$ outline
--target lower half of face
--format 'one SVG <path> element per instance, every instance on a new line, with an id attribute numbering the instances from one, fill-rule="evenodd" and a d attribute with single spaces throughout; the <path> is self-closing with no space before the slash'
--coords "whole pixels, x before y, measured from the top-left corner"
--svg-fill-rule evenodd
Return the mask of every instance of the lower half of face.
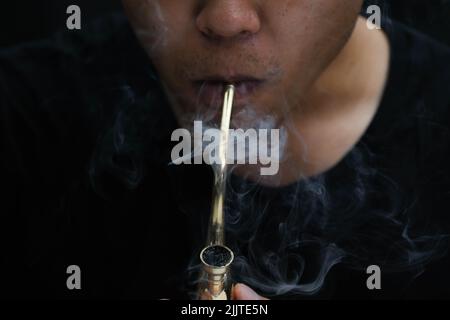
<path id="1" fill-rule="evenodd" d="M 236 92 L 233 116 L 233 126 L 242 128 L 274 126 L 300 108 L 310 89 L 319 76 L 339 53 L 350 36 L 361 7 L 361 1 L 349 0 L 336 1 L 324 0 L 237 0 L 233 1 L 167 0 L 123 0 L 125 8 L 138 38 L 148 54 L 157 71 L 172 107 L 180 123 L 188 125 L 192 120 L 201 120 L 213 124 L 218 122 L 225 84 L 234 83 Z"/>

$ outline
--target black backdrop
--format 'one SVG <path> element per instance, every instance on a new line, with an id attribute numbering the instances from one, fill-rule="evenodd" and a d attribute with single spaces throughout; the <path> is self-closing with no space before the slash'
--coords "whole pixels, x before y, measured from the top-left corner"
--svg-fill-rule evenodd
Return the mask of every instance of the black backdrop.
<path id="1" fill-rule="evenodd" d="M 67 16 L 66 10 L 69 5 L 75 4 L 80 6 L 82 13 L 82 24 L 109 12 L 116 11 L 121 9 L 121 4 L 120 0 L 38 0 L 16 1 L 4 0 L 0 6 L 0 45 L 4 46 L 30 40 L 39 39 L 59 29 L 65 28 Z"/>
<path id="2" fill-rule="evenodd" d="M 7 46 L 22 42 L 41 38 L 57 30 L 65 27 L 66 15 L 66 8 L 71 4 L 78 4 L 82 9 L 83 22 L 87 22 L 105 13 L 121 9 L 120 0 L 45 0 L 11 1 L 2 1 L 0 8 L 0 46 Z M 386 0 L 385 11 L 392 17 L 413 26 L 450 45 L 450 0 Z M 377 0 L 368 0 L 368 4 Z"/>

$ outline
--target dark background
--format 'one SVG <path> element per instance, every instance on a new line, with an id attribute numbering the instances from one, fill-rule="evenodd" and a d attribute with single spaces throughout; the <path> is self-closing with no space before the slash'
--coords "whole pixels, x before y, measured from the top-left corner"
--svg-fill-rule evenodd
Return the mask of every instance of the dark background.
<path id="1" fill-rule="evenodd" d="M 0 46 L 7 46 L 26 41 L 42 38 L 60 29 L 65 28 L 67 15 L 66 8 L 72 4 L 78 4 L 82 10 L 82 24 L 109 12 L 120 10 L 121 6 L 120 0 L 34 0 L 32 1 L 2 1 L 0 9 Z M 384 12 L 392 17 L 427 33 L 433 37 L 450 45 L 450 0 L 388 0 L 383 4 Z M 376 3 L 381 1 L 369 0 L 368 3 Z"/>

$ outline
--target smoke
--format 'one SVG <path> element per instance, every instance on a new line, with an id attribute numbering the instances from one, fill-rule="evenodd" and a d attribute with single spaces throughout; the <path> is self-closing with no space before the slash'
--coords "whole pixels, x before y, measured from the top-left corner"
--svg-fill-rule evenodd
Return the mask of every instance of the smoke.
<path id="1" fill-rule="evenodd" d="M 153 52 L 164 48 L 167 44 L 170 30 L 168 26 L 162 10 L 158 1 L 150 0 L 138 2 L 139 8 L 132 9 L 139 13 L 134 17 L 136 18 L 135 31 L 136 35 L 140 38 L 147 51 L 153 55 Z M 158 23 L 154 23 L 149 29 L 148 23 L 154 21 Z"/>
<path id="2" fill-rule="evenodd" d="M 152 88 L 144 94 L 137 94 L 133 88 L 128 85 L 124 85 L 114 90 L 107 90 L 109 97 L 113 102 L 106 107 L 113 109 L 107 111 L 108 117 L 102 118 L 95 114 L 99 126 L 96 145 L 90 161 L 89 176 L 91 184 L 96 192 L 106 198 L 110 198 L 112 190 L 119 184 L 130 190 L 134 190 L 140 185 L 147 174 L 147 168 L 152 165 L 165 163 L 165 158 L 167 143 L 170 139 L 170 132 L 175 126 L 175 121 L 163 108 L 167 103 L 159 86 L 155 84 L 157 78 L 151 71 L 148 76 Z"/>
<path id="3" fill-rule="evenodd" d="M 343 172 L 335 182 L 330 176 L 339 170 L 312 178 L 304 179 L 290 186 L 275 190 L 267 190 L 244 181 L 235 182 L 234 188 L 229 188 L 230 194 L 227 221 L 228 243 L 235 250 L 236 260 L 233 271 L 235 279 L 249 284 L 266 295 L 274 297 L 281 295 L 309 295 L 317 293 L 322 287 L 328 271 L 336 264 L 343 263 L 349 268 L 363 270 L 371 264 L 378 264 L 384 272 L 409 271 L 416 275 L 422 272 L 425 265 L 445 252 L 448 242 L 447 236 L 436 233 L 424 235 L 419 232 L 412 232 L 414 224 L 414 210 L 401 203 L 401 192 L 393 182 L 377 170 L 370 168 L 362 150 L 355 149 L 347 156 L 341 168 Z M 374 203 L 373 196 L 381 196 L 380 203 Z"/>
<path id="4" fill-rule="evenodd" d="M 420 197 L 420 190 L 404 190 L 390 172 L 379 165 L 380 155 L 371 150 L 363 138 L 337 165 L 324 173 L 309 177 L 299 173 L 296 182 L 286 186 L 265 187 L 260 181 L 241 174 L 237 175 L 231 167 L 227 186 L 226 215 L 226 244 L 234 251 L 235 259 L 232 268 L 233 281 L 246 283 L 265 296 L 275 298 L 297 296 L 309 296 L 318 294 L 325 284 L 327 275 L 332 268 L 338 264 L 362 272 L 369 266 L 375 264 L 380 266 L 383 272 L 408 272 L 411 280 L 421 274 L 428 263 L 443 256 L 448 249 L 448 235 L 441 234 L 437 228 L 423 229 L 421 222 L 423 218 L 416 205 Z M 308 162 L 308 147 L 292 120 L 292 109 L 285 103 L 281 103 L 284 112 L 283 130 L 286 134 L 283 140 L 282 149 L 291 143 L 303 146 L 304 162 Z M 278 121 L 269 115 L 255 117 L 255 106 L 250 106 L 240 111 L 241 121 L 249 120 L 245 125 L 260 128 L 274 127 Z M 188 269 L 194 286 L 200 266 L 195 254 Z M 286 149 L 280 161 L 287 162 L 292 155 Z"/>
<path id="5" fill-rule="evenodd" d="M 361 142 L 334 168 L 322 174 L 311 177 L 299 176 L 296 182 L 284 187 L 266 187 L 241 175 L 234 174 L 233 167 L 228 180 L 226 206 L 226 244 L 236 253 L 232 269 L 233 281 L 246 283 L 265 296 L 275 298 L 318 294 L 325 284 L 329 271 L 338 264 L 354 269 L 363 271 L 369 265 L 378 264 L 384 272 L 408 271 L 414 277 L 420 274 L 428 263 L 440 257 L 447 249 L 448 237 L 439 233 L 437 229 L 424 230 L 420 228 L 420 222 L 415 205 L 419 195 L 406 193 L 389 175 L 376 165 L 377 155 Z M 149 153 L 156 157 L 155 139 L 148 139 L 155 133 L 147 129 L 158 127 L 163 133 L 167 130 L 158 118 L 151 117 L 147 110 L 151 106 L 165 108 L 160 100 L 146 100 L 140 102 L 130 98 L 117 111 L 109 129 L 101 136 L 91 166 L 92 183 L 100 193 L 104 191 L 99 182 L 104 173 L 112 174 L 131 189 L 136 188 L 145 176 Z M 191 287 L 195 284 L 200 266 L 198 255 L 204 243 L 198 242 L 187 271 Z M 273 128 L 276 122 L 270 116 L 255 118 L 251 108 L 245 112 L 252 121 L 253 126 L 261 128 Z M 299 133 L 289 128 L 290 122 L 286 120 L 282 142 L 283 149 L 292 139 L 301 145 L 305 144 Z M 194 208 L 185 212 L 194 220 L 198 214 Z M 281 162 L 286 161 L 290 155 L 288 151 L 282 152 Z M 204 224 L 197 229 L 206 232 L 207 228 Z"/>
<path id="6" fill-rule="evenodd" d="M 442 256 L 448 248 L 448 236 L 440 233 L 438 229 L 422 228 L 420 213 L 415 203 L 420 199 L 420 191 L 402 189 L 390 172 L 379 166 L 380 155 L 361 140 L 336 167 L 310 178 L 298 173 L 297 181 L 287 186 L 265 187 L 258 181 L 235 173 L 235 168 L 231 168 L 227 186 L 226 213 L 226 243 L 235 253 L 232 275 L 234 281 L 246 283 L 268 297 L 317 294 L 324 286 L 329 271 L 339 263 L 351 269 L 364 270 L 369 265 L 378 264 L 384 272 L 409 271 L 413 277 L 421 273 L 429 262 Z M 155 146 L 165 139 L 170 140 L 170 135 L 156 138 L 154 132 L 167 132 L 170 126 L 160 118 L 153 117 L 154 109 L 167 108 L 159 94 L 151 93 L 144 99 L 135 99 L 130 88 L 124 87 L 126 97 L 101 135 L 91 165 L 91 182 L 99 192 L 103 192 L 100 181 L 104 173 L 112 174 L 131 189 L 136 188 L 141 182 L 146 172 L 146 163 L 151 153 L 155 158 L 162 153 L 155 151 Z M 233 127 L 278 128 L 283 131 L 281 161 L 286 161 L 292 156 L 286 148 L 292 142 L 302 147 L 304 162 L 309 162 L 308 146 L 293 122 L 290 108 L 281 97 L 281 108 L 283 112 L 283 122 L 270 115 L 260 116 L 257 106 L 250 106 L 241 110 L 233 119 Z M 214 105 L 205 112 L 198 111 L 193 119 L 204 121 L 206 127 L 217 127 L 213 122 L 220 110 L 219 105 Z M 189 279 L 195 284 L 200 266 L 198 255 L 204 243 L 199 242 L 187 271 Z M 198 213 L 195 209 L 183 211 L 195 220 Z M 207 227 L 203 225 L 195 230 L 207 231 Z M 193 187 L 198 181 L 191 181 Z M 199 199 L 190 199 L 194 203 Z"/>

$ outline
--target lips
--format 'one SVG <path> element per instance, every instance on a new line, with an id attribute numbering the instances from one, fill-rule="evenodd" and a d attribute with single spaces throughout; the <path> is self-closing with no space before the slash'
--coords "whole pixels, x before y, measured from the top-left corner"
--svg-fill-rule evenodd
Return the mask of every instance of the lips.
<path id="1" fill-rule="evenodd" d="M 221 77 L 211 77 L 200 80 L 193 81 L 195 93 L 197 97 L 197 103 L 199 102 L 204 105 L 220 105 L 222 101 L 226 85 L 233 84 L 235 87 L 234 107 L 237 108 L 241 107 L 248 103 L 262 87 L 265 81 L 260 79 L 249 77 L 245 77 L 240 77 L 229 78 Z"/>

